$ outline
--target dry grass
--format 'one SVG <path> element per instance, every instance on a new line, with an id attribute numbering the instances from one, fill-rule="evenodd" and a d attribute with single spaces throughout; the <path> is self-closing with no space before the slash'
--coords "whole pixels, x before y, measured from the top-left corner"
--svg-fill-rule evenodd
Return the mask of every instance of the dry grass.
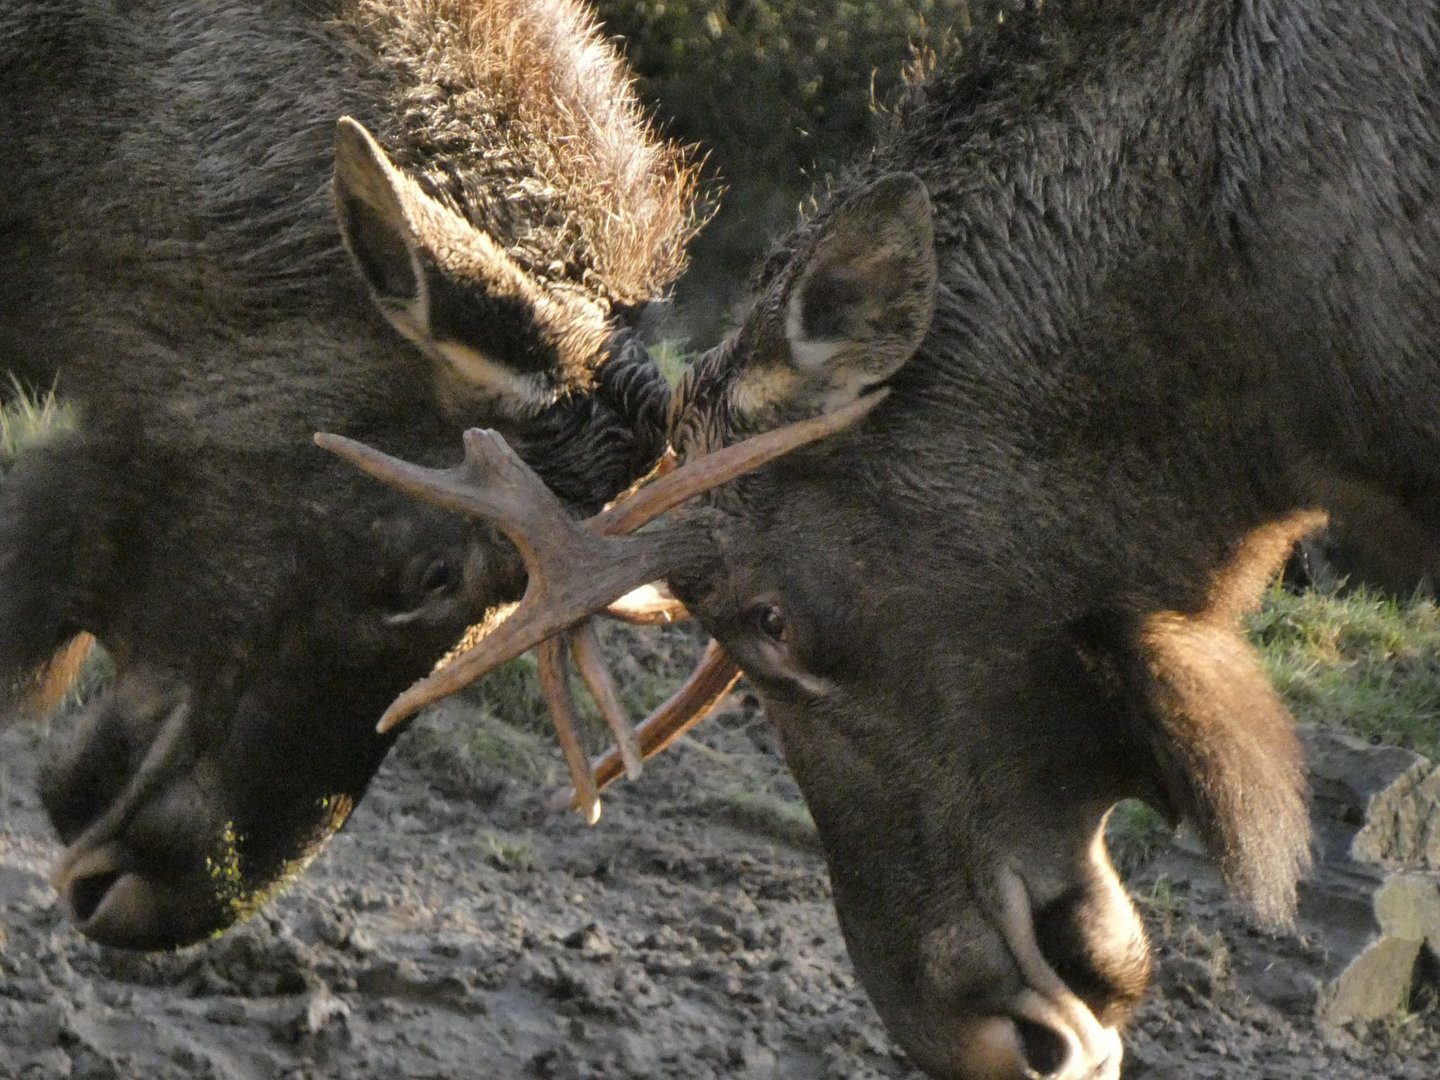
<path id="1" fill-rule="evenodd" d="M 53 389 L 42 393 L 32 391 L 11 374 L 8 387 L 3 394 L 4 404 L 0 408 L 0 472 L 7 471 L 23 450 L 73 425 L 73 417 L 69 410 L 57 400 Z"/>

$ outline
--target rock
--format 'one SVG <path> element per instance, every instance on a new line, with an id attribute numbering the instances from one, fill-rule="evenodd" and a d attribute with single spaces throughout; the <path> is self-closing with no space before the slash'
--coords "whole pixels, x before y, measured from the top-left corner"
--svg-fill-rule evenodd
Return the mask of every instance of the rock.
<path id="1" fill-rule="evenodd" d="M 577 951 L 586 959 L 597 960 L 606 960 L 614 956 L 615 948 L 602 927 L 592 922 L 563 937 L 562 943 L 565 947 Z"/>
<path id="2" fill-rule="evenodd" d="M 1411 999 L 1416 968 L 1422 946 L 1421 942 L 1387 935 L 1375 940 L 1347 965 L 1337 978 L 1331 981 L 1321 996 L 1318 1011 L 1321 1019 L 1333 1024 L 1374 1020 L 1398 1016 L 1407 1011 Z"/>
<path id="3" fill-rule="evenodd" d="M 72 1066 L 69 1057 L 62 1049 L 55 1048 L 31 1057 L 22 1064 L 15 1075 L 24 1080 L 66 1080 L 72 1076 Z"/>
<path id="4" fill-rule="evenodd" d="M 1314 823 L 1326 862 L 1341 854 L 1372 865 L 1440 870 L 1440 769 L 1423 756 L 1397 747 L 1373 746 L 1361 739 L 1331 730 L 1303 726 L 1300 731 L 1311 779 Z"/>
<path id="5" fill-rule="evenodd" d="M 1440 950 L 1440 865 L 1440 771 L 1425 757 L 1396 747 L 1375 746 L 1341 733 L 1308 727 L 1302 730 L 1314 795 L 1312 817 L 1320 847 L 1318 874 L 1305 890 L 1305 915 L 1320 931 L 1338 969 L 1319 996 L 1318 1015 L 1332 1023 L 1390 1018 L 1406 1010 L 1417 988 L 1416 981 L 1435 969 L 1433 964 L 1419 964 L 1423 950 Z"/>
<path id="6" fill-rule="evenodd" d="M 333 1024 L 345 1025 L 349 1020 L 350 1008 L 344 1001 L 335 996 L 326 987 L 320 986 L 305 996 L 303 1008 L 299 1010 L 292 1023 L 295 1034 L 302 1036 L 316 1035 Z"/>
<path id="7" fill-rule="evenodd" d="M 1331 730 L 1302 727 L 1300 732 L 1310 772 L 1317 861 L 1314 874 L 1300 885 L 1299 928 L 1319 942 L 1327 961 L 1321 986 L 1272 976 L 1254 987 L 1259 997 L 1272 1002 L 1314 1003 L 1316 1014 L 1330 1025 L 1392 1018 L 1405 1011 L 1421 987 L 1417 983 L 1434 979 L 1440 955 L 1440 771 L 1425 757 L 1396 747 L 1374 746 L 1358 738 Z M 1182 835 L 1161 862 L 1173 878 L 1211 885 L 1217 877 L 1198 846 Z"/>
<path id="8" fill-rule="evenodd" d="M 1382 930 L 1397 937 L 1426 943 L 1433 950 L 1440 952 L 1440 874 L 1410 873 L 1397 873 L 1385 879 L 1375 896 L 1374 909 Z"/>

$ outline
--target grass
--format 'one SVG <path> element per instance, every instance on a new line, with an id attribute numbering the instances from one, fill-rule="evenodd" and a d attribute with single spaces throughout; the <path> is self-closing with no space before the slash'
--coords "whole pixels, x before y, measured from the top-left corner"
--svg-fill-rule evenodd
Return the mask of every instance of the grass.
<path id="1" fill-rule="evenodd" d="M 737 826 L 797 848 L 817 852 L 821 850 L 817 829 L 807 807 L 797 798 L 768 790 L 736 786 L 725 793 L 722 801 L 724 814 Z"/>
<path id="2" fill-rule="evenodd" d="M 1106 825 L 1106 840 L 1117 869 L 1122 877 L 1128 877 L 1149 862 L 1150 858 L 1170 842 L 1173 831 L 1160 813 L 1144 803 L 1134 799 L 1126 800 L 1115 807 Z"/>
<path id="3" fill-rule="evenodd" d="M 669 384 L 673 387 L 677 385 L 687 368 L 694 358 L 681 344 L 670 340 L 664 340 L 650 347 L 650 354 Z"/>
<path id="4" fill-rule="evenodd" d="M 544 789 L 559 783 L 560 761 L 538 684 L 534 656 L 527 654 L 502 666 L 463 694 L 431 710 L 422 722 L 414 725 L 396 747 L 399 757 L 423 768 L 447 794 L 483 793 L 493 789 L 496 775 Z"/>
<path id="5" fill-rule="evenodd" d="M 1133 892 L 1132 897 L 1141 910 L 1159 922 L 1165 935 L 1169 936 L 1173 932 L 1176 919 L 1184 911 L 1184 902 L 1176 891 L 1175 884 L 1168 875 L 1160 874 L 1146 888 Z"/>
<path id="6" fill-rule="evenodd" d="M 1373 742 L 1398 745 L 1440 761 L 1440 609 L 1426 598 L 1402 602 L 1364 590 L 1288 592 L 1275 587 L 1260 612 L 1250 619 L 1250 636 L 1260 650 L 1275 686 L 1300 721 L 1345 730 Z"/>
<path id="7" fill-rule="evenodd" d="M 73 425 L 73 418 L 69 410 L 57 400 L 53 389 L 42 393 L 31 390 L 12 374 L 7 388 L 0 390 L 0 466 L 0 472 L 8 471 L 23 450 Z"/>
<path id="8" fill-rule="evenodd" d="M 516 872 L 530 871 L 535 865 L 535 851 L 530 843 L 487 830 L 480 835 L 488 853 L 488 858 L 492 866 L 503 871 Z"/>

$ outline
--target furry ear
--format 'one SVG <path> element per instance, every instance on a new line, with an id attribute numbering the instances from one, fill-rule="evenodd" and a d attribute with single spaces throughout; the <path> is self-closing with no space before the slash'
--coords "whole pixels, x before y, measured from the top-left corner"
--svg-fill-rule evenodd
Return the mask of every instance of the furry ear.
<path id="1" fill-rule="evenodd" d="M 756 430 L 841 408 L 893 374 L 915 353 L 928 331 L 934 311 L 937 274 L 931 205 L 925 185 L 911 173 L 894 173 L 877 180 L 834 211 L 799 255 L 775 307 L 766 307 L 768 322 L 764 347 L 746 349 L 744 364 L 731 378 L 728 393 L 734 414 L 746 429 Z"/>
<path id="2" fill-rule="evenodd" d="M 804 373 L 824 379 L 848 401 L 893 373 L 911 357 L 928 330 L 933 313 L 937 274 L 931 205 L 924 185 L 914 174 L 898 173 L 881 178 L 838 209 L 822 229 L 786 301 L 785 334 L 794 366 Z"/>
<path id="3" fill-rule="evenodd" d="M 1291 716 L 1274 691 L 1256 653 L 1234 627 L 1212 620 L 1162 612 L 1118 632 L 1113 654 L 1130 706 L 1131 741 L 1155 787 L 1154 797 L 1172 817 L 1192 821 L 1231 886 L 1268 922 L 1279 923 L 1293 918 L 1298 880 L 1311 866 L 1307 789 L 1303 756 Z"/>
<path id="4" fill-rule="evenodd" d="M 487 233 L 429 194 L 394 164 L 362 124 L 346 116 L 337 124 L 334 192 L 341 236 L 375 305 L 400 333 L 444 365 L 452 386 L 465 397 L 478 398 L 512 416 L 531 416 L 570 390 L 587 387 L 610 330 L 609 314 L 597 303 L 573 292 L 558 292 L 535 280 Z"/>
<path id="5" fill-rule="evenodd" d="M 363 125 L 347 117 L 338 122 L 336 131 L 334 192 L 342 239 L 378 308 L 410 340 L 424 340 L 429 323 L 427 291 L 415 218 L 423 218 L 423 195 L 397 170 Z M 434 224 L 443 228 L 445 221 L 437 205 Z"/>
<path id="6" fill-rule="evenodd" d="M 1173 817 L 1192 821 L 1230 883 L 1267 922 L 1287 922 L 1295 912 L 1297 882 L 1312 864 L 1305 762 L 1291 715 L 1274 690 L 1255 650 L 1242 636 L 1241 618 L 1257 607 L 1297 541 L 1326 524 L 1323 512 L 1302 509 L 1252 529 L 1212 576 L 1202 609 L 1193 615 L 1161 610 L 1145 616 L 1112 611 L 1094 614 L 1074 629 L 1080 651 L 1125 703 L 1138 766 L 1152 782 L 1148 796 Z"/>

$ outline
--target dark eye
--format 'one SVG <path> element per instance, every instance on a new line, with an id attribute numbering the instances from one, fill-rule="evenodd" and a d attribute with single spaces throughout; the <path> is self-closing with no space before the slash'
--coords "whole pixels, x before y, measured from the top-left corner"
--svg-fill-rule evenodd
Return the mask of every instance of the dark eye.
<path id="1" fill-rule="evenodd" d="M 764 635 L 778 642 L 787 642 L 789 637 L 789 623 L 785 613 L 781 607 L 772 604 L 758 609 L 755 614 L 756 626 Z"/>
<path id="2" fill-rule="evenodd" d="M 429 564 L 421 578 L 419 586 L 422 593 L 428 594 L 447 590 L 455 584 L 455 575 L 453 566 L 445 558 L 437 558 Z"/>

